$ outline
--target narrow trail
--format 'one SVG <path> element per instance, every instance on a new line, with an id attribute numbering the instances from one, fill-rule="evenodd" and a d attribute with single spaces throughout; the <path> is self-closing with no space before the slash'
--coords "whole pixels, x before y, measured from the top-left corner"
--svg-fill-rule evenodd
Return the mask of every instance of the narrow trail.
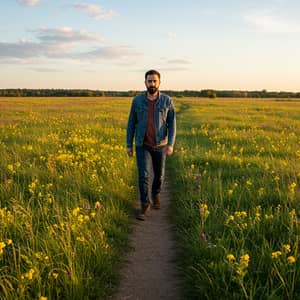
<path id="1" fill-rule="evenodd" d="M 175 259 L 175 243 L 173 239 L 173 230 L 169 218 L 170 195 L 168 187 L 168 178 L 167 176 L 161 193 L 161 209 L 157 210 L 152 209 L 151 214 L 146 221 L 135 221 L 130 238 L 130 246 L 132 250 L 128 253 L 121 271 L 121 283 L 117 292 L 112 299 L 116 300 L 158 300 L 162 299 L 167 300 L 180 300 L 180 285 L 176 268 Z"/>

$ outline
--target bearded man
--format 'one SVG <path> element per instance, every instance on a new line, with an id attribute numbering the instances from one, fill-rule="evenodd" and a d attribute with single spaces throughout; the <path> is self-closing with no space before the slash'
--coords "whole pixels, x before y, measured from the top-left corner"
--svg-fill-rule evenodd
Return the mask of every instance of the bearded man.
<path id="1" fill-rule="evenodd" d="M 137 216 L 137 220 L 146 220 L 146 216 L 150 216 L 151 202 L 148 191 L 151 184 L 152 203 L 154 209 L 160 209 L 160 194 L 165 172 L 165 166 L 166 156 L 173 155 L 173 147 L 175 142 L 176 132 L 176 119 L 173 100 L 167 95 L 159 91 L 161 77 L 159 72 L 155 70 L 150 70 L 145 73 L 145 85 L 147 90 L 141 94 L 137 95 L 132 102 L 128 120 L 126 141 L 127 147 L 127 155 L 133 157 L 133 142 L 135 138 L 135 146 L 138 171 L 138 179 L 140 195 L 141 208 Z M 153 179 L 150 184 L 150 178 L 151 170 L 153 170 Z"/>

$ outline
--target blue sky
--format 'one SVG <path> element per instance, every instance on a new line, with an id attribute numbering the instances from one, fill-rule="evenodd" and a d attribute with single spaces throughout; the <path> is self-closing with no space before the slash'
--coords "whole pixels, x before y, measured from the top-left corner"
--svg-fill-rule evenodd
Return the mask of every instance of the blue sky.
<path id="1" fill-rule="evenodd" d="M 189 89 L 198 90 L 209 88 L 216 89 L 259 90 L 263 89 L 272 90 L 300 91 L 300 1 L 292 0 L 189 0 L 182 1 L 160 0 L 145 1 L 131 0 L 99 0 L 2 0 L 0 14 L 1 23 L 0 32 L 0 88 L 82 88 L 112 90 L 144 90 L 144 72 L 152 68 L 160 70 L 162 77 L 161 88 L 179 90 Z"/>

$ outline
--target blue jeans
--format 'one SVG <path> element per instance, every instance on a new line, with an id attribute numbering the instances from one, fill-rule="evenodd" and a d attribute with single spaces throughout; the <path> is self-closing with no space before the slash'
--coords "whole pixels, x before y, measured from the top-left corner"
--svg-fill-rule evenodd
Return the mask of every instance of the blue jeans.
<path id="1" fill-rule="evenodd" d="M 151 172 L 153 169 L 153 178 L 151 191 L 153 196 L 160 193 L 162 184 L 164 179 L 165 170 L 166 152 L 166 146 L 160 147 L 152 147 L 145 145 L 141 146 L 136 146 L 136 156 L 137 160 L 139 184 L 140 198 L 141 204 L 146 204 L 150 202 L 149 197 L 149 189 L 151 176 Z"/>

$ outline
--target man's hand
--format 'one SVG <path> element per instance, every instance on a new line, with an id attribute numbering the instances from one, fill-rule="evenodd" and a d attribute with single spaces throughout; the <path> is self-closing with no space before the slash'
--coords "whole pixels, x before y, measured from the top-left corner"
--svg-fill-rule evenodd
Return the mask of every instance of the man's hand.
<path id="1" fill-rule="evenodd" d="M 173 146 L 169 145 L 168 144 L 166 151 L 167 155 L 170 156 L 173 154 Z"/>
<path id="2" fill-rule="evenodd" d="M 132 157 L 133 155 L 133 149 L 131 148 L 127 148 L 127 153 L 129 157 Z"/>

